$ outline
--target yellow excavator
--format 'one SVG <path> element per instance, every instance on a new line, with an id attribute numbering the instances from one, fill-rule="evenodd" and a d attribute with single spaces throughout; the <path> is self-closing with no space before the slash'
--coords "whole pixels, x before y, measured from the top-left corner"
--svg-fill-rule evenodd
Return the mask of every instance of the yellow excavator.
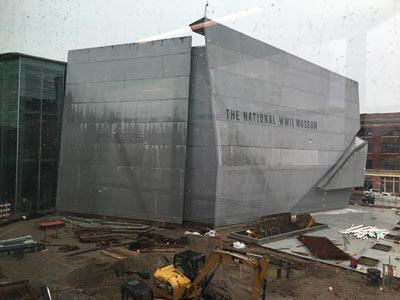
<path id="1" fill-rule="evenodd" d="M 201 294 L 213 277 L 219 265 L 224 262 L 232 263 L 253 269 L 252 292 L 251 300 L 259 300 L 262 288 L 262 299 L 265 299 L 266 289 L 266 281 L 268 262 L 266 257 L 254 254 L 244 253 L 237 251 L 218 248 L 206 259 L 204 255 L 190 250 L 187 250 L 174 256 L 174 263 L 156 270 L 154 276 L 153 290 L 140 280 L 132 280 L 125 283 L 121 286 L 121 290 L 122 300 L 145 300 L 168 299 L 172 300 L 183 299 L 187 299 L 194 300 L 201 299 Z"/>

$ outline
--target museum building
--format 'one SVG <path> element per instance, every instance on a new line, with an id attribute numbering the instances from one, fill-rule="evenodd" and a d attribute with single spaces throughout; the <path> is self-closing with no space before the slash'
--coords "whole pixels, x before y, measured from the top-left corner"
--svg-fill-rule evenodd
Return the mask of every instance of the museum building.
<path id="1" fill-rule="evenodd" d="M 356 136 L 360 128 L 358 86 L 356 82 L 209 19 L 201 19 L 190 25 L 193 31 L 204 36 L 205 46 L 193 47 L 190 36 L 145 42 L 69 51 L 67 69 L 57 193 L 57 209 L 64 211 L 126 217 L 145 220 L 179 223 L 186 221 L 197 222 L 219 226 L 251 222 L 260 216 L 288 212 L 295 213 L 347 207 L 352 186 L 363 186 L 367 144 Z"/>

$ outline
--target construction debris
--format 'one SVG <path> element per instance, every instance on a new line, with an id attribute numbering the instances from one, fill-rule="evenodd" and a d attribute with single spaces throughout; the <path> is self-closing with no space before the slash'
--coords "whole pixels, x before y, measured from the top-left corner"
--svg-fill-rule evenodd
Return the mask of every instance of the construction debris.
<path id="1" fill-rule="evenodd" d="M 304 252 L 292 251 L 291 252 L 293 253 L 305 256 L 309 256 L 310 255 Z"/>
<path id="2" fill-rule="evenodd" d="M 203 235 L 206 236 L 208 236 L 212 238 L 214 238 L 218 236 L 221 236 L 217 234 L 215 230 L 211 230 L 207 232 Z"/>
<path id="3" fill-rule="evenodd" d="M 101 247 L 96 247 L 94 248 L 77 251 L 69 254 L 64 257 L 72 257 L 78 255 L 84 254 L 97 251 L 104 250 L 110 248 L 110 246 L 99 246 Z M 116 247 L 128 245 L 132 242 L 124 242 L 126 243 L 121 243 L 113 245 L 113 247 Z"/>
<path id="4" fill-rule="evenodd" d="M 150 226 L 137 223 L 118 222 L 112 221 L 108 221 L 95 219 L 91 219 L 72 217 L 65 217 L 60 220 L 71 223 L 74 225 L 74 230 L 82 232 L 84 231 L 88 231 L 92 232 L 97 231 L 103 232 L 124 233 L 143 233 L 151 231 L 153 228 Z"/>
<path id="5" fill-rule="evenodd" d="M 294 216 L 294 221 L 292 217 L 292 222 L 297 228 L 298 229 L 305 229 L 309 228 L 315 223 L 315 219 L 308 213 L 301 213 Z"/>
<path id="6" fill-rule="evenodd" d="M 118 255 L 129 256 L 135 256 L 139 255 L 139 253 L 118 247 L 114 247 L 107 249 L 107 251 L 118 254 Z"/>
<path id="7" fill-rule="evenodd" d="M 218 235 L 217 234 L 215 230 L 208 230 L 210 231 L 199 233 L 201 232 L 195 231 L 185 231 L 184 235 L 191 235 L 204 236 L 208 236 L 214 238 Z"/>
<path id="8" fill-rule="evenodd" d="M 151 248 L 147 248 L 139 250 L 136 251 L 143 252 L 175 252 L 181 250 L 177 248 L 164 248 L 158 247 L 155 247 Z"/>
<path id="9" fill-rule="evenodd" d="M 99 252 L 102 254 L 102 255 L 110 257 L 121 260 L 125 258 L 125 257 L 111 252 L 106 250 L 103 250 Z"/>
<path id="10" fill-rule="evenodd" d="M 111 241 L 115 242 L 124 237 L 120 234 L 133 234 L 136 238 L 136 234 L 141 233 L 147 233 L 153 229 L 151 226 L 139 224 L 127 223 L 115 222 L 111 222 L 99 220 L 85 220 L 88 224 L 76 223 L 76 221 L 82 221 L 82 218 L 73 218 L 69 217 L 67 218 L 63 218 L 63 220 L 71 222 L 73 225 L 73 229 L 75 236 L 77 236 L 81 242 L 95 242 L 101 245 L 109 245 Z"/>
<path id="11" fill-rule="evenodd" d="M 354 224 L 351 224 L 353 225 L 349 228 L 339 231 L 339 233 L 346 234 L 350 234 L 355 236 L 356 238 L 361 239 L 376 238 L 378 242 L 380 238 L 384 238 L 389 232 L 391 232 L 386 229 L 380 229 L 376 227 L 372 226 L 366 226 L 362 225 L 354 226 Z"/>
<path id="12" fill-rule="evenodd" d="M 184 234 L 187 235 L 194 235 L 201 236 L 202 234 L 196 231 L 193 232 L 189 231 L 185 231 Z"/>
<path id="13" fill-rule="evenodd" d="M 255 229 L 254 234 L 257 236 L 270 236 L 290 231 L 295 230 L 296 226 L 291 222 L 291 217 L 290 213 L 283 213 L 285 214 L 280 214 L 269 216 L 263 216 L 259 218 L 255 225 Z"/>
<path id="14" fill-rule="evenodd" d="M 233 245 L 234 248 L 239 249 L 243 249 L 247 246 L 243 243 L 239 242 L 234 242 Z"/>
<path id="15" fill-rule="evenodd" d="M 262 245 L 271 242 L 284 239 L 301 234 L 322 229 L 327 228 L 327 225 L 315 222 L 315 220 L 309 213 L 304 213 L 296 215 L 292 215 L 289 213 L 280 214 L 260 217 L 253 227 L 248 229 L 231 232 L 229 236 L 238 240 Z"/>
<path id="16" fill-rule="evenodd" d="M 106 256 L 113 257 L 113 258 L 121 260 L 127 257 L 137 256 L 140 254 L 137 252 L 131 251 L 123 248 L 117 247 L 112 247 L 105 250 L 102 250 L 100 253 Z"/>
<path id="17" fill-rule="evenodd" d="M 29 283 L 29 280 L 17 280 L 19 281 L 7 282 L 0 282 L 0 299 L 4 299 L 25 300 L 32 300 L 37 299 L 33 292 L 33 290 Z"/>
<path id="18" fill-rule="evenodd" d="M 335 244 L 326 237 L 310 236 L 301 235 L 297 238 L 310 250 L 313 255 L 321 259 L 341 259 L 346 260 L 350 259 L 350 255 L 347 254 L 334 245 Z"/>
<path id="19" fill-rule="evenodd" d="M 105 241 L 109 241 L 115 239 L 112 235 L 107 233 L 102 233 L 95 232 L 91 233 L 80 233 L 79 236 L 79 240 L 82 242 L 92 242 Z"/>
<path id="20" fill-rule="evenodd" d="M 23 258 L 25 248 L 26 249 L 30 249 L 33 253 L 35 250 L 40 251 L 45 249 L 45 247 L 43 243 L 39 243 L 33 240 L 32 236 L 28 235 L 30 236 L 26 236 L 12 239 L 5 240 L 1 240 L 0 243 L 0 253 L 6 252 L 9 254 L 11 253 L 19 258 Z"/>
<path id="21" fill-rule="evenodd" d="M 169 251 L 164 249 L 169 249 L 182 248 L 188 244 L 188 240 L 187 236 L 183 236 L 177 239 L 167 238 L 161 235 L 157 234 L 145 233 L 147 234 L 139 234 L 137 240 L 129 245 L 129 250 L 133 251 L 148 252 L 167 252 Z"/>
<path id="22" fill-rule="evenodd" d="M 80 249 L 79 246 L 71 244 L 65 244 L 57 249 L 60 251 L 65 252 L 75 251 Z"/>

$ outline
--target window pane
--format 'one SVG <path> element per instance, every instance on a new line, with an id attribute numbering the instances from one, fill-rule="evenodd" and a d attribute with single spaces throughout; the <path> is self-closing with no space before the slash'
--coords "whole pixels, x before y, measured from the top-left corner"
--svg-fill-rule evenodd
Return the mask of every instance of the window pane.
<path id="1" fill-rule="evenodd" d="M 372 128 L 361 128 L 358 133 L 357 135 L 362 137 L 363 136 L 372 136 Z"/>
<path id="2" fill-rule="evenodd" d="M 382 161 L 381 162 L 381 168 L 385 170 L 399 170 L 399 161 L 389 160 L 384 160 Z"/>
<path id="3" fill-rule="evenodd" d="M 382 128 L 382 131 L 381 132 L 382 136 L 399 136 L 399 129 L 397 128 Z"/>
<path id="4" fill-rule="evenodd" d="M 367 160 L 366 165 L 366 169 L 372 169 L 372 160 Z"/>
<path id="5" fill-rule="evenodd" d="M 21 90 L 21 94 L 20 98 L 21 104 L 20 102 L 21 110 L 23 110 L 35 112 L 40 112 L 41 102 L 40 104 L 41 98 L 40 91 L 35 91 L 37 92 L 25 90 Z"/>
<path id="6" fill-rule="evenodd" d="M 398 153 L 399 149 L 399 144 L 393 144 L 383 143 L 381 146 L 381 152 L 384 153 Z"/>

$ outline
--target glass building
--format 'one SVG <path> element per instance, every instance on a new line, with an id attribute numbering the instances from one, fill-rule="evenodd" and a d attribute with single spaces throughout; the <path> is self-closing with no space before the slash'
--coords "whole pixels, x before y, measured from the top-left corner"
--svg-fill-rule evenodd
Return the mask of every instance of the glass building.
<path id="1" fill-rule="evenodd" d="M 63 102 L 66 64 L 65 63 L 14 53 L 0 54 L 0 203 L 11 203 L 11 213 L 33 211 L 55 207 L 58 162 Z"/>

